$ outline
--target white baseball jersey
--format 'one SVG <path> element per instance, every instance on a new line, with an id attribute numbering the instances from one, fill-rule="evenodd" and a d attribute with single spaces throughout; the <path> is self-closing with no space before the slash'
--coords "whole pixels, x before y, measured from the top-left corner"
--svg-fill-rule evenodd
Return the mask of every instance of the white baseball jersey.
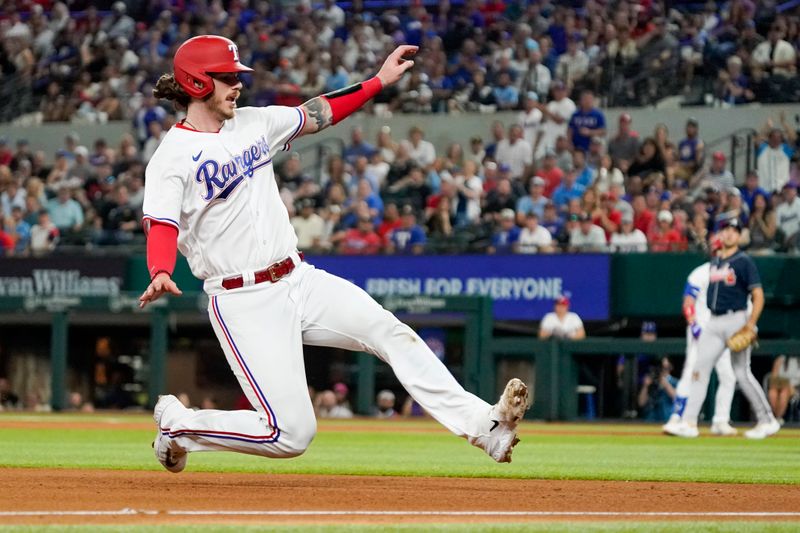
<path id="1" fill-rule="evenodd" d="M 552 337 L 566 338 L 576 333 L 579 329 L 583 328 L 583 323 L 579 316 L 573 312 L 568 312 L 564 317 L 563 321 L 559 319 L 558 315 L 554 312 L 548 312 L 543 318 L 540 324 L 540 329 L 551 332 Z"/>
<path id="2" fill-rule="evenodd" d="M 304 112 L 296 107 L 271 106 L 264 108 L 245 107 L 237 110 L 233 119 L 226 120 L 218 133 L 200 132 L 178 125 L 169 130 L 147 166 L 143 213 L 146 232 L 153 220 L 174 225 L 179 230 L 178 249 L 187 259 L 193 275 L 206 281 L 206 292 L 222 278 L 257 271 L 285 258 L 296 250 L 297 239 L 277 187 L 272 162 L 273 154 L 278 150 L 285 150 L 302 129 L 306 119 Z"/>

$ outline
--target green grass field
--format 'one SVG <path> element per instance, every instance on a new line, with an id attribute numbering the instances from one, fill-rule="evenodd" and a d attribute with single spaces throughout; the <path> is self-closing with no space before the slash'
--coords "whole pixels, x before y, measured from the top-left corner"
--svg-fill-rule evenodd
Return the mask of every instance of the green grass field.
<path id="1" fill-rule="evenodd" d="M 778 437 L 754 442 L 741 438 L 716 438 L 706 435 L 693 441 L 664 437 L 656 425 L 561 424 L 525 423 L 521 431 L 522 441 L 515 450 L 512 465 L 495 465 L 476 449 L 452 436 L 433 421 L 394 421 L 352 420 L 348 421 L 321 421 L 316 439 L 303 457 L 287 460 L 272 460 L 230 453 L 192 454 L 188 471 L 463 477 L 752 483 L 800 485 L 800 429 L 783 429 Z M 160 470 L 150 447 L 155 429 L 148 415 L 40 415 L 4 413 L 0 415 L 0 467 Z M 664 532 L 705 531 L 733 532 L 748 531 L 798 531 L 798 522 L 618 522 L 600 517 L 596 522 L 571 522 L 557 521 L 493 524 L 425 524 L 396 526 L 320 525 L 286 526 L 286 531 L 439 531 L 497 532 L 517 531 Z M 263 526 L 199 524 L 191 527 L 199 533 L 263 531 Z M 87 526 L 4 526 L 0 522 L 0 532 L 85 531 Z M 90 531 L 140 531 L 140 527 L 118 526 L 91 526 Z M 186 526 L 164 525 L 147 530 L 172 533 L 186 530 Z"/>
<path id="2" fill-rule="evenodd" d="M 195 471 L 213 471 L 418 476 L 497 477 L 552 479 L 580 479 L 800 484 L 800 429 L 783 430 L 778 437 L 759 441 L 749 441 L 743 438 L 721 438 L 707 437 L 691 440 L 664 437 L 657 426 L 627 425 L 547 424 L 525 424 L 521 433 L 522 441 L 515 450 L 512 464 L 499 466 L 487 461 L 481 452 L 455 438 L 432 421 L 385 421 L 386 428 L 405 431 L 370 432 L 376 421 L 321 421 L 319 433 L 306 454 L 296 459 L 273 461 L 231 453 L 193 454 L 188 469 Z M 0 466 L 158 470 L 150 446 L 153 436 L 148 416 L 137 416 L 21 415 L 5 414 L 0 417 Z M 39 421 L 35 429 L 11 429 L 3 427 L 3 421 Z M 68 420 L 103 424 L 96 429 L 70 429 Z M 122 424 L 142 423 L 142 429 L 121 429 L 114 426 Z"/>

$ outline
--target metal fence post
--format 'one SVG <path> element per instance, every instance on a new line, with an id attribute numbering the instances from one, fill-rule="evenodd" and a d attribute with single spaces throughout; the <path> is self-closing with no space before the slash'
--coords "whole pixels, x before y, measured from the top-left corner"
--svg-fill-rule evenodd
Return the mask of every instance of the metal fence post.
<path id="1" fill-rule="evenodd" d="M 150 324 L 150 356 L 149 360 L 150 372 L 150 377 L 148 391 L 148 398 L 149 406 L 153 408 L 159 395 L 164 393 L 166 389 L 166 365 L 168 341 L 168 315 L 166 307 L 156 307 L 151 311 Z"/>
<path id="2" fill-rule="evenodd" d="M 357 380 L 357 406 L 356 410 L 358 414 L 369 415 L 371 411 L 375 394 L 375 363 L 376 357 L 370 354 L 358 351 L 357 356 L 358 369 Z"/>
<path id="3" fill-rule="evenodd" d="M 66 375 L 67 359 L 68 337 L 68 314 L 66 310 L 59 310 L 52 313 L 51 334 L 51 406 L 54 411 L 60 411 L 65 407 L 66 397 Z"/>

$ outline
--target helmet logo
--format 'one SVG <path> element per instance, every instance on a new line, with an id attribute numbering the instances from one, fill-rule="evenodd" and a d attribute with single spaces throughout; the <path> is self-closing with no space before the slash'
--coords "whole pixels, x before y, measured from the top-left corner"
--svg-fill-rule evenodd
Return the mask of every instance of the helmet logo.
<path id="1" fill-rule="evenodd" d="M 233 60 L 238 62 L 239 60 L 238 47 L 234 44 L 228 44 L 228 49 L 232 52 L 233 56 Z"/>

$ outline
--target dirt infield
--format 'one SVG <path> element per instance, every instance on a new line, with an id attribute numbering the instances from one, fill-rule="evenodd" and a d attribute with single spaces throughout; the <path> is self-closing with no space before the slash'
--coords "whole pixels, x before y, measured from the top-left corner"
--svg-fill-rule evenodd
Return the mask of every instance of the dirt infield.
<path id="1" fill-rule="evenodd" d="M 0 468 L 0 522 L 7 524 L 81 524 L 90 523 L 123 524 L 245 522 L 302 524 L 333 521 L 337 523 L 510 522 L 540 520 L 722 520 L 800 520 L 800 513 L 779 514 L 800 509 L 800 486 L 652 482 L 552 481 L 512 479 L 485 479 L 207 473 L 182 473 L 100 470 L 40 469 Z"/>

